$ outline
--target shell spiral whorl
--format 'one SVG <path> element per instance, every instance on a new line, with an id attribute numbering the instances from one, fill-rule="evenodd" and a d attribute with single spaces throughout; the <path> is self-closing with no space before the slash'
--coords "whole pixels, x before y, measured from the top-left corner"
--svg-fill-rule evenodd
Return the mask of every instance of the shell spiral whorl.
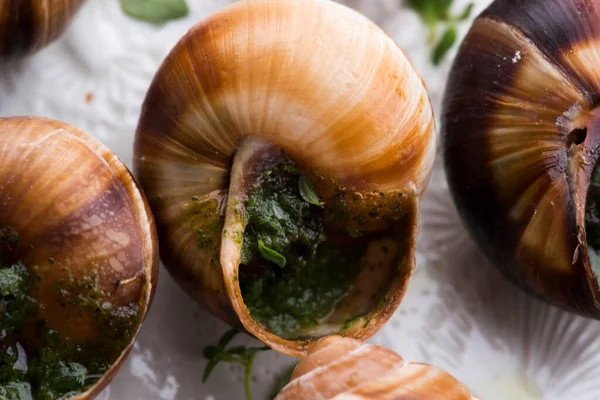
<path id="1" fill-rule="evenodd" d="M 46 46 L 60 36 L 64 31 L 85 0 L 1 0 L 0 5 L 0 59 L 14 57 L 35 52 Z"/>
<path id="2" fill-rule="evenodd" d="M 387 349 L 375 345 L 363 343 L 354 339 L 331 336 L 316 343 L 309 353 L 296 367 L 292 375 L 292 380 L 279 394 L 274 400 L 307 400 L 311 399 L 362 400 L 370 399 L 387 400 L 409 399 L 416 400 L 476 400 L 464 386 L 448 373 L 428 365 L 406 362 L 397 354 Z"/>
<path id="3" fill-rule="evenodd" d="M 82 399 L 95 398 L 111 380 L 131 349 L 152 301 L 158 276 L 158 247 L 153 218 L 144 196 L 124 164 L 107 148 L 91 136 L 68 124 L 50 119 L 14 117 L 0 119 L 0 266 L 2 289 L 0 296 L 1 313 L 0 364 L 4 372 L 0 382 L 1 393 L 5 393 L 6 384 L 28 384 L 35 398 L 42 395 L 38 391 L 53 388 L 49 379 L 63 379 L 59 390 L 72 386 L 75 378 L 58 375 L 46 378 L 55 367 L 63 374 L 76 362 L 86 375 L 86 385 L 70 390 L 70 398 Z M 15 354 L 15 348 L 19 348 L 19 362 L 9 366 L 7 355 Z M 21 365 L 23 356 L 27 367 L 24 372 Z M 43 359 L 42 369 L 35 363 Z M 83 393 L 75 395 L 80 388 Z"/>
<path id="4" fill-rule="evenodd" d="M 461 217 L 481 248 L 504 275 L 532 294 L 560 307 L 586 316 L 600 318 L 597 252 L 597 179 L 594 175 L 600 148 L 600 82 L 598 68 L 600 61 L 600 2 L 593 0 L 497 0 L 477 18 L 460 49 L 450 77 L 445 100 L 442 127 L 443 152 L 450 188 Z"/>
<path id="5" fill-rule="evenodd" d="M 168 270 L 189 293 L 230 324 L 244 328 L 275 349 L 298 357 L 304 354 L 311 338 L 347 327 L 345 334 L 365 338 L 373 334 L 391 315 L 400 302 L 414 265 L 414 244 L 416 236 L 418 200 L 428 182 L 435 153 L 435 132 L 431 107 L 423 82 L 394 41 L 364 16 L 337 3 L 323 0 L 243 0 L 223 9 L 190 30 L 171 51 L 155 77 L 145 101 L 136 136 L 134 164 L 137 175 L 154 211 L 161 240 L 161 257 Z M 373 230 L 394 226 L 395 237 L 379 277 L 363 279 L 362 286 L 390 285 L 388 289 L 366 287 L 368 295 L 348 297 L 351 306 L 332 314 L 336 320 L 328 327 L 323 324 L 302 339 L 285 339 L 268 331 L 251 317 L 242 297 L 238 273 L 246 223 L 245 203 L 263 165 L 285 153 L 310 180 L 325 203 L 325 213 L 332 208 L 328 205 L 342 202 L 348 206 L 347 224 Z M 361 316 L 348 325 L 341 320 L 351 307 L 350 317 Z M 385 211 L 394 202 L 398 212 Z M 386 304 L 371 304 L 385 298 Z M 377 202 L 382 213 L 372 207 Z"/>

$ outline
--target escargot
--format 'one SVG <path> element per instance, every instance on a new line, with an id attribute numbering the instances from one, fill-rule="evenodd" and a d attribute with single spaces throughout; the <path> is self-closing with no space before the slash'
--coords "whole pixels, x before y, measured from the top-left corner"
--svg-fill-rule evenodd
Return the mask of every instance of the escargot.
<path id="1" fill-rule="evenodd" d="M 13 117 L 0 119 L 0 398 L 93 399 L 110 381 L 130 350 L 153 297 L 157 278 L 158 256 L 156 233 L 152 216 L 144 197 L 126 168 L 109 149 L 80 130 L 63 122 L 40 118 Z"/>
<path id="2" fill-rule="evenodd" d="M 444 102 L 442 135 L 443 152 L 449 185 L 461 218 L 481 249 L 503 274 L 529 293 L 558 307 L 589 317 L 600 318 L 599 258 L 600 240 L 599 220 L 600 171 L 598 167 L 600 136 L 600 81 L 596 65 L 600 59 L 600 2 L 591 0 L 497 0 L 477 18 L 460 48 L 450 75 Z"/>
<path id="3" fill-rule="evenodd" d="M 465 386 L 445 371 L 425 364 L 407 362 L 395 352 L 376 345 L 364 343 L 355 339 L 337 336 L 331 336 L 317 342 L 310 350 L 307 356 L 300 361 L 293 371 L 290 383 L 286 385 L 274 400 L 345 399 L 359 400 L 364 399 L 393 400 L 401 399 L 424 400 L 476 400 Z"/>
<path id="4" fill-rule="evenodd" d="M 134 169 L 156 218 L 163 263 L 182 287 L 211 311 L 234 327 L 244 329 L 277 351 L 296 356 L 303 355 L 313 339 L 335 333 L 364 339 L 375 333 L 399 305 L 413 270 L 419 199 L 428 182 L 435 153 L 435 130 L 429 98 L 420 77 L 396 43 L 366 17 L 338 3 L 320 0 L 244 0 L 220 10 L 191 29 L 170 52 L 154 78 L 143 105 L 135 140 Z"/>
<path id="5" fill-rule="evenodd" d="M 41 49 L 59 37 L 64 31 L 85 0 L 52 0 L 48 1 L 34 0 L 1 0 L 0 5 L 0 59 L 14 57 L 32 53 Z"/>

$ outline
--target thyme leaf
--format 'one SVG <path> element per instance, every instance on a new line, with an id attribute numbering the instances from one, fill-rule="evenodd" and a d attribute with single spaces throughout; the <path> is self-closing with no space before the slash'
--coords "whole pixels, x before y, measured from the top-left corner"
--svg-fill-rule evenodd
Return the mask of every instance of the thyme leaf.
<path id="1" fill-rule="evenodd" d="M 234 329 L 225 333 L 216 346 L 208 346 L 204 349 L 203 354 L 208 361 L 203 374 L 203 384 L 207 381 L 215 367 L 222 362 L 235 363 L 243 365 L 245 370 L 244 377 L 244 387 L 247 400 L 253 400 L 251 389 L 251 378 L 253 363 L 256 354 L 262 351 L 269 350 L 267 346 L 261 347 L 248 347 L 240 346 L 229 349 L 226 349 L 231 340 L 240 332 Z"/>

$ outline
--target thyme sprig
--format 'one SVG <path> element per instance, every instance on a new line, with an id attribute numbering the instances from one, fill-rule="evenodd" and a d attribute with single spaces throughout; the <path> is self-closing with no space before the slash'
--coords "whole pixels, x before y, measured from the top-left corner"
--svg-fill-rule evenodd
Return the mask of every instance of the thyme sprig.
<path id="1" fill-rule="evenodd" d="M 203 354 L 208 361 L 203 374 L 203 384 L 207 381 L 215 367 L 222 362 L 231 363 L 235 363 L 243 365 L 245 370 L 244 377 L 244 384 L 246 399 L 253 400 L 251 389 L 251 377 L 254 359 L 257 353 L 270 349 L 266 346 L 262 347 L 251 347 L 239 346 L 228 349 L 226 349 L 231 340 L 240 332 L 234 329 L 225 333 L 216 346 L 208 346 L 204 349 Z"/>

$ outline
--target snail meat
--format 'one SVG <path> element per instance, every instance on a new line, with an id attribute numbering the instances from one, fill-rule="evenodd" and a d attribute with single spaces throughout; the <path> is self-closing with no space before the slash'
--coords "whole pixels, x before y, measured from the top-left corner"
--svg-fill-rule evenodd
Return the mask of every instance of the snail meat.
<path id="1" fill-rule="evenodd" d="M 600 56 L 599 38 L 600 2 L 593 0 L 497 0 L 477 18 L 460 49 L 451 74 L 444 104 L 442 141 L 449 184 L 460 215 L 480 247 L 504 275 L 530 293 L 552 304 L 588 317 L 600 318 L 599 208 L 600 171 L 598 165 L 600 138 L 600 84 L 597 67 Z"/>
<path id="2" fill-rule="evenodd" d="M 163 263 L 183 288 L 215 314 L 238 329 L 245 329 L 275 350 L 300 357 L 315 338 L 337 333 L 363 339 L 375 333 L 398 307 L 413 270 L 419 198 L 428 183 L 435 151 L 435 133 L 431 107 L 423 82 L 395 42 L 364 16 L 335 2 L 320 0 L 260 0 L 236 2 L 191 29 L 170 52 L 156 75 L 146 97 L 136 135 L 134 168 L 156 217 Z"/>
<path id="3" fill-rule="evenodd" d="M 331 336 L 316 343 L 294 369 L 290 383 L 285 386 L 275 398 L 275 400 L 347 399 L 358 400 L 368 399 L 387 400 L 409 399 L 414 400 L 477 400 L 468 389 L 448 373 L 432 366 L 405 361 L 397 354 L 385 348 L 353 339 L 336 336 Z"/>
<path id="4" fill-rule="evenodd" d="M 10 58 L 36 52 L 58 38 L 68 26 L 72 19 L 83 4 L 85 0 L 52 0 L 48 1 L 34 0 L 1 0 L 0 5 L 0 58 Z"/>
<path id="5" fill-rule="evenodd" d="M 102 144 L 74 127 L 61 122 L 39 118 L 15 118 L 0 118 L 0 398 L 17 399 L 90 399 L 95 397 L 110 381 L 129 352 L 152 299 L 157 277 L 158 255 L 155 229 L 149 208 L 126 167 Z"/>

